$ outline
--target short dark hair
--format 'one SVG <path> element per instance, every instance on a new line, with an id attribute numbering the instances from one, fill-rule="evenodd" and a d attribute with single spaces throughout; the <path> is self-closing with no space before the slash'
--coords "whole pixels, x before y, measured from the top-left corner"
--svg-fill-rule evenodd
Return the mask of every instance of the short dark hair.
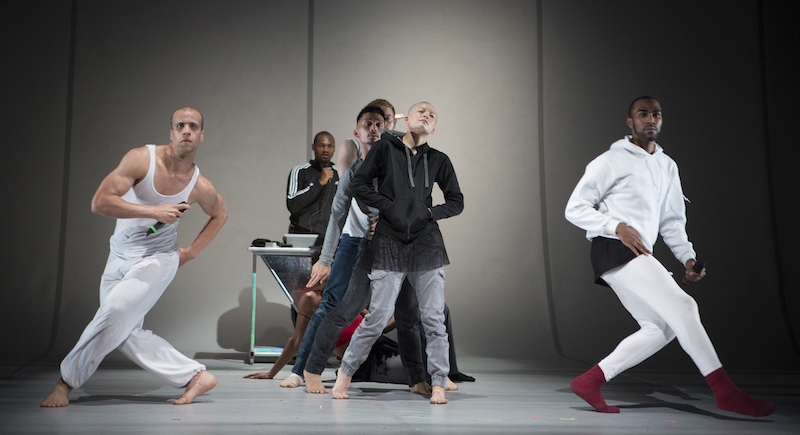
<path id="1" fill-rule="evenodd" d="M 658 100 L 650 96 L 640 96 L 632 101 L 628 107 L 627 118 L 633 118 L 633 114 L 632 112 L 634 104 L 638 101 L 643 100 L 653 100 L 658 101 Z"/>
<path id="2" fill-rule="evenodd" d="M 397 113 L 394 106 L 388 101 L 384 99 L 376 99 L 367 104 L 370 106 L 386 107 L 390 108 L 393 114 L 393 115 Z"/>
<path id="3" fill-rule="evenodd" d="M 326 135 L 330 136 L 333 140 L 333 135 L 327 131 L 321 131 L 315 135 L 313 140 L 312 143 L 316 143 L 318 138 L 321 136 Z"/>
<path id="4" fill-rule="evenodd" d="M 374 113 L 378 115 L 383 119 L 384 117 L 384 113 L 382 108 L 376 105 L 367 105 L 360 111 L 357 117 L 357 123 L 359 123 L 362 116 L 368 113 Z"/>

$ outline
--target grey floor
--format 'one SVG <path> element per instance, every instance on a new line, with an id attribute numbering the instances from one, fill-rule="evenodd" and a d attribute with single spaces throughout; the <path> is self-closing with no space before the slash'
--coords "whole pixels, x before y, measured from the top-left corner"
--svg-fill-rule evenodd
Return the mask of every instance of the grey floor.
<path id="1" fill-rule="evenodd" d="M 281 389 L 277 380 L 242 380 L 245 374 L 270 368 L 269 363 L 250 366 L 236 360 L 207 359 L 202 361 L 219 380 L 217 387 L 188 406 L 175 406 L 168 403 L 181 392 L 163 385 L 137 367 L 103 367 L 81 388 L 73 391 L 68 408 L 44 409 L 38 406 L 59 376 L 55 366 L 29 366 L 17 371 L 0 385 L 0 434 L 66 433 L 153 434 L 258 434 L 265 433 L 288 434 L 320 433 L 345 434 L 372 433 L 451 433 L 472 434 L 495 433 L 581 434 L 800 434 L 800 374 L 731 374 L 741 389 L 776 403 L 777 413 L 765 418 L 752 418 L 716 409 L 709 389 L 698 374 L 633 372 L 622 375 L 602 389 L 608 403 L 621 407 L 621 414 L 598 414 L 568 390 L 569 381 L 588 367 L 570 360 L 518 361 L 466 358 L 459 360 L 460 369 L 477 377 L 475 383 L 461 383 L 457 392 L 448 393 L 449 404 L 432 406 L 426 398 L 410 394 L 404 386 L 374 383 L 353 383 L 349 400 L 333 400 L 330 395 L 308 395 L 303 388 Z M 333 369 L 322 376 L 332 386 Z M 281 380 L 290 373 L 287 367 L 280 374 Z"/>

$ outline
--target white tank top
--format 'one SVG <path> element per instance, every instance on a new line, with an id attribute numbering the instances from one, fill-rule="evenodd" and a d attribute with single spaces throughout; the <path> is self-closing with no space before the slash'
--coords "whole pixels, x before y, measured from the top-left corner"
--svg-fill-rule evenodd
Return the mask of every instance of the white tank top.
<path id="1" fill-rule="evenodd" d="M 113 254 L 123 259 L 139 258 L 159 253 L 174 251 L 178 249 L 177 238 L 177 222 L 165 225 L 153 234 L 147 235 L 148 228 L 156 223 L 156 219 L 144 218 L 135 218 L 123 219 L 116 220 L 116 228 L 110 240 L 110 249 Z M 175 195 L 162 195 L 155 190 L 154 183 L 154 176 L 156 165 L 156 152 L 155 145 L 147 145 L 150 155 L 150 162 L 148 171 L 145 177 L 122 196 L 123 200 L 131 203 L 157 206 L 167 204 L 178 204 L 184 201 L 188 202 L 188 198 L 195 185 L 200 173 L 199 168 L 196 166 L 191 180 L 183 190 Z"/>
<path id="2" fill-rule="evenodd" d="M 356 237 L 361 238 L 366 237 L 366 234 L 369 228 L 369 217 L 363 213 L 357 203 L 355 198 L 351 198 L 351 202 L 350 209 L 343 228 L 342 233 L 350 235 L 352 237 Z"/>

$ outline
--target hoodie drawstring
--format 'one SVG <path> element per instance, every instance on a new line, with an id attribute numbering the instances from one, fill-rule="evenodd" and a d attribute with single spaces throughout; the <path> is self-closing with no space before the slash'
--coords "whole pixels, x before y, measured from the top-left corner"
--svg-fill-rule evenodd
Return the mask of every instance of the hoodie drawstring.
<path id="1" fill-rule="evenodd" d="M 407 166 L 410 185 L 413 189 L 415 187 L 415 183 L 414 183 L 412 170 L 411 155 L 410 149 L 408 147 L 404 147 L 407 159 Z"/>
<path id="2" fill-rule="evenodd" d="M 409 175 L 410 186 L 414 189 L 415 185 L 413 178 L 413 175 L 411 157 L 411 152 L 409 148 L 405 146 L 405 151 L 407 159 L 408 177 Z M 426 189 L 430 187 L 429 175 L 428 164 L 427 153 L 423 153 L 424 170 L 425 182 L 425 187 Z"/>
<path id="3" fill-rule="evenodd" d="M 423 156 L 424 163 L 425 177 L 425 187 L 427 190 L 430 186 L 429 181 L 428 160 L 427 157 L 427 153 L 424 153 Z"/>

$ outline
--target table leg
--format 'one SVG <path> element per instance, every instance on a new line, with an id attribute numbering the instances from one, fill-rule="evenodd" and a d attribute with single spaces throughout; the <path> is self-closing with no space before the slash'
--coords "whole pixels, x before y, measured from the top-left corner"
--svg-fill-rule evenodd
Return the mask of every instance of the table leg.
<path id="1" fill-rule="evenodd" d="M 256 308 L 256 298 L 257 286 L 256 288 L 257 276 L 256 272 L 257 270 L 257 261 L 258 255 L 254 253 L 253 256 L 252 279 L 252 303 L 251 320 L 250 343 L 250 353 L 248 361 L 250 365 L 254 364 L 255 350 L 255 330 Z"/>

